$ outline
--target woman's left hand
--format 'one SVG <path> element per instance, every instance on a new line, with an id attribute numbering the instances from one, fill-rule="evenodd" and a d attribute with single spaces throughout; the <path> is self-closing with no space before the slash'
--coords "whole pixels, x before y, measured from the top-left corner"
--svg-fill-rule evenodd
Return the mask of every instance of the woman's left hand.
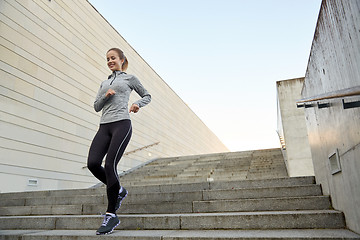
<path id="1" fill-rule="evenodd" d="M 139 107 L 137 104 L 132 104 L 132 106 L 130 108 L 129 113 L 133 112 L 136 113 L 138 112 L 140 108 Z"/>

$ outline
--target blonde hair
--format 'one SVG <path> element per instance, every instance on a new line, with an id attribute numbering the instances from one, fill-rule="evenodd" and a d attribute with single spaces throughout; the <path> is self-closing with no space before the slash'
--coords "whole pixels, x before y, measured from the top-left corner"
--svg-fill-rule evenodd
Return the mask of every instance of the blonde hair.
<path id="1" fill-rule="evenodd" d="M 126 71 L 128 67 L 128 61 L 124 54 L 122 50 L 118 48 L 112 48 L 108 50 L 107 53 L 110 51 L 112 51 L 112 50 L 117 52 L 119 56 L 120 60 L 124 60 L 122 64 L 121 69 L 122 71 Z"/>

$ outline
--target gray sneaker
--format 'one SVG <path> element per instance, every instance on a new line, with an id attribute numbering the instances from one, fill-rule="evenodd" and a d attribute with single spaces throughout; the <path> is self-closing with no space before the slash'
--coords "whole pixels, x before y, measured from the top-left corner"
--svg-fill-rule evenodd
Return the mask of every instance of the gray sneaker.
<path id="1" fill-rule="evenodd" d="M 122 190 L 118 195 L 117 204 L 116 202 L 115 211 L 116 211 L 120 208 L 121 204 L 121 203 L 128 194 L 128 191 L 124 188 L 122 188 Z"/>
<path id="2" fill-rule="evenodd" d="M 99 229 L 96 231 L 96 235 L 100 235 L 109 234 L 113 232 L 114 228 L 120 224 L 120 221 L 116 215 L 114 216 L 109 215 L 111 214 L 105 214 L 103 222 Z"/>

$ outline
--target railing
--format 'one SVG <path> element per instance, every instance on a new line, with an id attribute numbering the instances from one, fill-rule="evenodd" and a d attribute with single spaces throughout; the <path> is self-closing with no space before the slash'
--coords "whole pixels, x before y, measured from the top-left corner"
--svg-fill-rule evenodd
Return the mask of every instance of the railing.
<path id="1" fill-rule="evenodd" d="M 161 142 L 157 142 L 140 148 L 138 148 L 134 150 L 127 152 L 126 152 L 122 155 L 124 156 L 135 153 L 135 152 L 143 150 L 159 144 Z"/>
<path id="2" fill-rule="evenodd" d="M 302 99 L 296 102 L 298 108 L 308 108 L 317 106 L 319 108 L 327 108 L 331 106 L 331 102 L 323 102 L 324 99 L 325 100 L 349 97 L 353 96 L 357 96 L 360 95 L 360 86 L 354 86 L 356 87 L 348 88 L 344 89 L 319 95 L 312 97 Z M 360 107 L 360 101 L 355 101 L 347 102 L 346 103 L 344 99 L 342 99 L 343 108 L 346 109 L 351 108 Z"/>

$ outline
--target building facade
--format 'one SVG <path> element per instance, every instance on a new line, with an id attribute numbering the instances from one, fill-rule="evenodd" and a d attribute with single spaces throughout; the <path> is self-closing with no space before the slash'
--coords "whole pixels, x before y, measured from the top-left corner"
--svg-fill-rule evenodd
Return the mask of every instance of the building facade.
<path id="1" fill-rule="evenodd" d="M 94 111 L 93 103 L 101 82 L 110 74 L 106 64 L 105 52 L 112 47 L 118 47 L 123 50 L 129 61 L 128 73 L 136 75 L 152 96 L 152 102 L 138 113 L 132 115 L 133 133 L 131 141 L 118 167 L 120 173 L 154 158 L 229 151 L 226 147 L 166 83 L 126 41 L 96 10 L 87 0 L 70 1 L 60 0 L 1 0 L 0 5 L 0 80 L 0 192 L 32 190 L 78 188 L 92 186 L 98 182 L 86 168 L 87 155 L 90 144 L 99 126 L 100 114 Z M 135 93 L 131 93 L 130 104 L 140 97 Z"/>

